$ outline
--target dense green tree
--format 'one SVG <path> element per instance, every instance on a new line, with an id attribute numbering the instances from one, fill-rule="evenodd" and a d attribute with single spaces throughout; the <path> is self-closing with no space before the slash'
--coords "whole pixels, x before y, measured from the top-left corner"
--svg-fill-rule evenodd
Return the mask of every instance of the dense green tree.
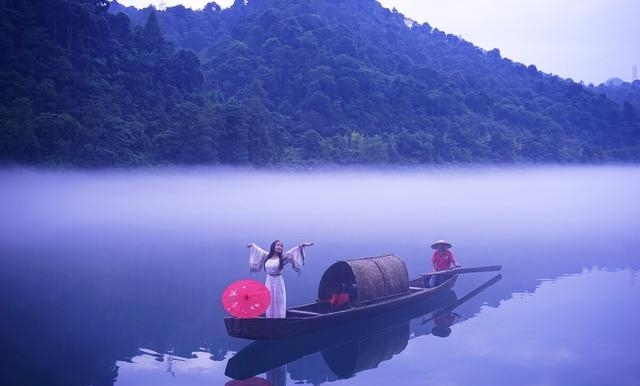
<path id="1" fill-rule="evenodd" d="M 198 12 L 179 5 L 158 11 L 152 6 L 139 10 L 106 0 L 37 0 L 0 2 L 0 89 L 0 161 L 90 166 L 166 164 L 245 164 L 259 166 L 289 164 L 344 164 L 490 162 L 577 162 L 640 161 L 640 82 L 585 87 L 502 57 L 498 48 L 488 52 L 426 23 L 409 25 L 401 13 L 383 8 L 377 1 L 239 0 L 226 10 L 211 2 Z"/>

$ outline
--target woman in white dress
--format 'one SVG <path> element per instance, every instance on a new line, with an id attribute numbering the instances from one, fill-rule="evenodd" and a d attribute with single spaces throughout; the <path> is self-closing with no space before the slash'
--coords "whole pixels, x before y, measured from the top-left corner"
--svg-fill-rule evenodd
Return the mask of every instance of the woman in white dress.
<path id="1" fill-rule="evenodd" d="M 290 263 L 295 271 L 299 273 L 305 261 L 304 248 L 313 245 L 313 243 L 302 243 L 283 253 L 283 245 L 281 241 L 276 240 L 271 244 L 269 252 L 267 252 L 252 242 L 247 246 L 250 250 L 250 272 L 258 272 L 263 269 L 267 274 L 265 285 L 269 290 L 271 294 L 271 302 L 265 314 L 269 318 L 282 318 L 286 317 L 286 289 L 282 276 L 282 272 L 285 266 Z"/>

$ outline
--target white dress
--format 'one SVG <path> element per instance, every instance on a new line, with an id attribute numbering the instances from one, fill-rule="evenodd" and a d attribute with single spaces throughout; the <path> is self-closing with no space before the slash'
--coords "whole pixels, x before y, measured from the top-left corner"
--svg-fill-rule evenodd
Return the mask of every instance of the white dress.
<path id="1" fill-rule="evenodd" d="M 250 272 L 258 272 L 263 269 L 267 274 L 265 285 L 269 290 L 271 294 L 271 302 L 266 312 L 267 318 L 282 318 L 286 317 L 286 290 L 284 281 L 282 275 L 282 271 L 279 266 L 279 258 L 266 259 L 268 252 L 253 243 L 250 246 Z M 301 269 L 305 259 L 304 252 L 304 247 L 298 245 L 282 254 L 284 261 L 283 268 L 290 263 L 295 271 L 300 273 Z"/>

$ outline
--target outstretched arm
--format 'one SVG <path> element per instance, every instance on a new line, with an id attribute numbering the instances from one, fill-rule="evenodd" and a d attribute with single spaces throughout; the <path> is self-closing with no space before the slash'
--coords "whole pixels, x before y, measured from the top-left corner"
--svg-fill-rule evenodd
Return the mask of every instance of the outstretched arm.
<path id="1" fill-rule="evenodd" d="M 259 272 L 263 268 L 268 252 L 267 252 L 254 243 L 249 243 L 246 247 L 250 249 L 249 264 L 250 262 L 250 272 Z"/>
<path id="2" fill-rule="evenodd" d="M 310 242 L 304 242 L 283 253 L 283 257 L 285 258 L 285 262 L 289 262 L 292 264 L 293 268 L 296 272 L 300 273 L 302 267 L 305 263 L 305 258 L 306 260 L 304 249 L 309 246 L 313 246 L 314 244 Z"/>

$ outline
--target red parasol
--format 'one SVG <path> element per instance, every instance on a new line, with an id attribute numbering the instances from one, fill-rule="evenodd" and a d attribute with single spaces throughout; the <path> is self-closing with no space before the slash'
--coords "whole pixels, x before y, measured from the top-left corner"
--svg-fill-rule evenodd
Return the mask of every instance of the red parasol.
<path id="1" fill-rule="evenodd" d="M 253 377 L 243 380 L 231 380 L 226 383 L 225 386 L 271 386 L 270 382 L 263 378 L 257 377 Z"/>
<path id="2" fill-rule="evenodd" d="M 271 299 L 270 293 L 266 286 L 259 282 L 254 280 L 240 280 L 231 284 L 223 291 L 222 298 L 222 304 L 225 310 L 232 315 L 241 318 L 248 318 L 255 317 L 265 312 L 269 306 Z"/>

